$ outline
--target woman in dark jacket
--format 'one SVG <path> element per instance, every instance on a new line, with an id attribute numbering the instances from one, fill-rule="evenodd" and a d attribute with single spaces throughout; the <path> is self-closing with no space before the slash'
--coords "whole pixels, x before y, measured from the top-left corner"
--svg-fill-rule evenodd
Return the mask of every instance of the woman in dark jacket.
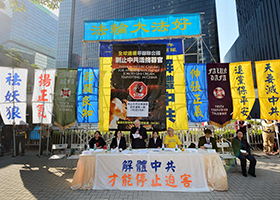
<path id="1" fill-rule="evenodd" d="M 118 147 L 119 150 L 120 148 L 124 150 L 125 148 L 126 150 L 126 141 L 124 137 L 123 137 L 121 132 L 122 131 L 118 130 L 114 132 L 116 133 L 114 134 L 115 136 L 112 140 L 112 142 L 110 146 L 111 149 L 115 149 L 114 148 Z"/>
<path id="2" fill-rule="evenodd" d="M 153 132 L 153 137 L 149 139 L 148 149 L 149 148 L 161 148 L 162 146 L 162 140 L 161 140 L 159 136 L 158 138 L 158 132 L 156 131 Z"/>
<path id="3" fill-rule="evenodd" d="M 89 144 L 90 148 L 94 148 L 94 144 L 96 144 L 96 148 L 99 149 L 104 148 L 102 147 L 106 145 L 106 143 L 102 137 L 101 138 L 100 131 L 96 131 L 93 138 L 89 141 Z"/>

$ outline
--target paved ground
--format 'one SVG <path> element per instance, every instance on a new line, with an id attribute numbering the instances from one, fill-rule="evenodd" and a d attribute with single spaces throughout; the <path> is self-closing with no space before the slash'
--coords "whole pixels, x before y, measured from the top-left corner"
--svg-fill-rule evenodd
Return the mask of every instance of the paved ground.
<path id="1" fill-rule="evenodd" d="M 37 158 L 35 152 L 27 152 L 26 156 L 13 158 L 9 155 L 0 158 L 0 200 L 18 199 L 22 200 L 27 199 L 46 199 L 50 200 L 57 199 L 66 199 L 64 200 L 74 199 L 117 200 L 125 199 L 142 200 L 146 200 L 150 199 L 157 200 L 198 199 L 262 199 L 280 199 L 280 158 L 277 156 L 265 156 L 260 152 L 254 152 L 257 160 L 256 178 L 250 176 L 246 177 L 242 176 L 241 172 L 236 173 L 234 168 L 229 170 L 228 175 L 229 190 L 224 192 L 190 193 L 166 192 L 154 192 L 132 191 L 96 191 L 92 190 L 84 191 L 71 191 L 70 185 L 75 170 L 56 170 L 54 167 L 47 171 L 48 159 L 44 156 Z M 241 170 L 239 164 L 238 169 Z"/>

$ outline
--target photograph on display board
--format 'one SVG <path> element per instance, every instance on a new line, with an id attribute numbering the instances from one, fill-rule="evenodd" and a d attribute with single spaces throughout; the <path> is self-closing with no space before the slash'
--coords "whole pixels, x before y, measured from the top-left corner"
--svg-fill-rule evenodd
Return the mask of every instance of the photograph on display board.
<path id="1" fill-rule="evenodd" d="M 111 85 L 111 95 L 109 127 L 111 129 L 130 130 L 136 119 L 140 120 L 143 126 L 149 130 L 155 129 L 160 130 L 166 130 L 166 49 L 166 44 L 114 44 L 113 47 L 112 72 Z"/>

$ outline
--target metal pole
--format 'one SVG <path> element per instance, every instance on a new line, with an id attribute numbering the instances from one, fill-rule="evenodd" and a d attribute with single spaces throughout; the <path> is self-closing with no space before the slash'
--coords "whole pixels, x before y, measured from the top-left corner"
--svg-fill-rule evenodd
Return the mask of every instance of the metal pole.
<path id="1" fill-rule="evenodd" d="M 46 152 L 46 156 L 48 156 L 48 155 L 49 151 L 48 153 L 49 145 L 49 128 L 50 126 L 48 124 L 48 131 L 47 144 Z"/>
<path id="2" fill-rule="evenodd" d="M 200 38 L 201 51 L 201 55 L 202 63 L 204 63 L 204 59 L 203 48 L 202 39 L 202 35 Z"/>
<path id="3" fill-rule="evenodd" d="M 199 63 L 199 39 L 197 39 L 197 63 Z"/>
<path id="4" fill-rule="evenodd" d="M 14 157 L 16 157 L 16 146 L 15 133 L 15 127 L 14 129 L 15 125 L 13 125 L 13 136 L 14 150 Z"/>
<path id="5" fill-rule="evenodd" d="M 40 157 L 41 149 L 42 148 L 41 145 L 41 141 L 42 137 L 41 139 L 42 133 L 42 127 L 43 129 L 42 124 L 41 122 L 40 129 L 39 142 L 39 152 L 38 157 Z"/>
<path id="6" fill-rule="evenodd" d="M 246 127 L 246 136 L 248 144 L 250 145 L 249 136 L 249 134 L 247 126 Z"/>

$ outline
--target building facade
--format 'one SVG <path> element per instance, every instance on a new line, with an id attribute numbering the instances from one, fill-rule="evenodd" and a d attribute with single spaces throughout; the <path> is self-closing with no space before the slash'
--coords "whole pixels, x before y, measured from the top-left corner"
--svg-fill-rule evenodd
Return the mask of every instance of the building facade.
<path id="1" fill-rule="evenodd" d="M 239 36 L 235 42 L 227 53 L 224 59 L 225 62 L 252 61 L 256 61 L 275 59 L 279 59 L 280 57 L 280 1 L 278 0 L 236 0 L 237 13 L 239 29 Z"/>
<path id="2" fill-rule="evenodd" d="M 55 68 L 55 63 L 57 40 L 57 35 L 58 17 L 42 6 L 37 4 L 33 4 L 27 0 L 18 0 L 18 6 L 24 5 L 26 11 L 16 11 L 10 7 L 10 4 L 8 0 L 5 0 L 6 10 L 0 10 L 0 44 L 7 48 L 14 49 L 18 51 L 22 54 L 24 59 L 29 61 L 30 64 L 34 63 L 40 68 Z"/>
<path id="3" fill-rule="evenodd" d="M 204 46 L 203 57 L 199 60 L 201 61 L 210 63 L 215 61 L 220 62 L 217 28 L 215 0 L 164 0 L 160 1 L 156 0 L 128 0 L 97 0 L 93 1 L 77 0 L 71 0 L 67 1 L 63 1 L 60 6 L 59 23 L 57 53 L 56 68 L 75 68 L 83 65 L 83 61 L 85 56 L 85 49 L 83 45 L 83 20 L 95 20 L 112 19 L 159 15 L 186 13 L 201 13 L 201 23 L 203 38 L 211 53 L 210 54 Z M 97 43 L 87 44 L 87 50 L 86 54 L 87 58 L 87 66 L 98 66 L 98 52 L 99 52 Z M 197 52 L 197 46 L 196 44 L 186 53 L 190 53 L 185 58 L 185 62 L 197 62 L 197 55 L 189 55 Z M 195 40 L 194 38 L 185 40 L 185 49 L 188 49 Z M 211 55 L 212 53 L 214 60 Z"/>

